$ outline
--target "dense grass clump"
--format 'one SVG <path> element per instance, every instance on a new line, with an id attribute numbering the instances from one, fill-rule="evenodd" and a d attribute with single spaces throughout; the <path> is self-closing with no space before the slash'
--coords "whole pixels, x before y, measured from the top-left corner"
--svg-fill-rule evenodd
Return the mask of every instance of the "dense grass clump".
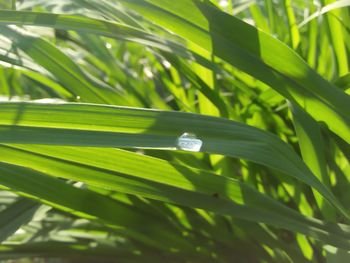
<path id="1" fill-rule="evenodd" d="M 23 262 L 184 262 L 188 263 L 275 262 L 350 262 L 350 79 L 349 67 L 350 41 L 350 2 L 346 0 L 295 1 L 287 0 L 69 0 L 59 1 L 37 0 L 16 1 L 0 0 L 0 259 Z"/>

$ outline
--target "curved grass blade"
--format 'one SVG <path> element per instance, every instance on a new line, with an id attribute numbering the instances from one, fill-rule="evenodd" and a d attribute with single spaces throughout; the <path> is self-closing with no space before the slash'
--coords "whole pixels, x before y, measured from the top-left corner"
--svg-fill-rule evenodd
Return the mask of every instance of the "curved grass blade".
<path id="1" fill-rule="evenodd" d="M 219 214 L 230 215 L 250 221 L 263 222 L 312 236 L 327 243 L 331 242 L 343 247 L 349 246 L 343 241 L 350 237 L 350 234 L 345 226 L 326 224 L 318 220 L 305 217 L 269 198 L 259 193 L 249 186 L 232 179 L 179 165 L 175 165 L 164 161 L 130 152 L 113 149 L 108 149 L 35 146 L 15 145 L 0 148 L 4 161 L 14 164 L 23 165 L 50 175 L 84 182 L 91 185 L 120 192 L 132 194 L 194 208 L 202 208 Z"/>
<path id="2" fill-rule="evenodd" d="M 348 217 L 348 213 L 336 199 L 326 186 L 318 180 L 290 147 L 274 135 L 250 126 L 225 119 L 186 113 L 106 106 L 83 104 L 55 104 L 19 103 L 0 103 L 0 143 L 22 143 L 114 147 L 154 148 L 167 149 L 177 149 L 177 138 L 185 133 L 192 133 L 198 136 L 203 143 L 201 151 L 246 159 L 266 166 L 298 179 L 314 188 L 327 200 L 340 210 L 344 216 Z"/>
<path id="3" fill-rule="evenodd" d="M 31 221 L 36 212 L 40 208 L 40 204 L 31 200 L 21 199 L 10 205 L 4 210 L 0 212 L 0 244 L 9 237 L 23 225 Z"/>
<path id="4" fill-rule="evenodd" d="M 121 233 L 152 246 L 168 250 L 173 246 L 183 249 L 188 249 L 189 247 L 186 241 L 182 240 L 171 232 L 175 230 L 169 225 L 163 224 L 160 222 L 155 223 L 154 216 L 138 211 L 131 207 L 86 189 L 80 189 L 68 184 L 65 182 L 28 168 L 3 162 L 0 162 L 0 183 L 1 187 L 18 194 L 83 218 L 99 221 Z M 152 237 L 157 233 L 158 237 L 163 243 L 159 242 Z M 148 222 L 148 228 L 143 227 L 144 222 Z M 158 232 L 154 230 L 163 229 Z"/>
<path id="5" fill-rule="evenodd" d="M 329 127 L 349 143 L 350 139 L 350 126 L 349 111 L 350 97 L 337 89 L 308 66 L 306 62 L 296 53 L 282 42 L 244 22 L 213 7 L 208 1 L 186 0 L 179 0 L 175 6 L 168 0 L 122 0 L 124 5 L 138 12 L 147 18 L 178 34 L 199 47 L 204 51 L 219 57 L 245 72 L 268 84 L 285 97 L 301 106 L 315 119 L 326 122 Z M 288 60 L 288 65 L 284 62 Z"/>
<path id="6" fill-rule="evenodd" d="M 331 185 L 330 181 L 330 177 L 327 170 L 327 166 L 325 152 L 325 145 L 324 145 L 320 127 L 310 116 L 297 106 L 291 104 L 291 108 L 293 113 L 293 120 L 296 131 L 303 160 L 308 166 L 313 173 L 318 177 L 321 182 L 329 188 Z M 336 213 L 333 207 L 329 206 L 329 204 L 324 202 L 320 197 L 318 193 L 315 193 L 316 200 L 324 216 L 329 220 L 335 221 L 335 217 Z"/>
<path id="7" fill-rule="evenodd" d="M 303 20 L 298 26 L 300 28 L 304 26 L 314 19 L 327 13 L 333 10 L 342 8 L 350 6 L 350 1 L 348 0 L 337 0 L 339 1 L 334 1 L 334 2 L 322 7 L 319 11 L 315 12 Z"/>
<path id="8" fill-rule="evenodd" d="M 82 70 L 66 55 L 61 51 L 50 43 L 42 38 L 27 34 L 25 32 L 5 27 L 0 28 L 0 33 L 4 34 L 13 41 L 16 46 L 21 49 L 27 54 L 36 62 L 48 70 L 65 86 L 65 88 L 75 96 L 80 96 L 83 101 L 98 103 L 120 103 L 120 94 L 118 97 L 118 92 L 113 90 L 94 86 L 84 74 Z"/>
<path id="9" fill-rule="evenodd" d="M 195 51 L 203 50 L 204 57 L 211 57 L 208 53 L 212 53 L 271 86 L 284 96 L 304 108 L 314 119 L 326 122 L 330 129 L 336 133 L 349 143 L 350 139 L 350 111 L 348 106 L 350 102 L 350 97 L 325 80 L 313 70 L 291 49 L 276 39 L 239 20 L 220 11 L 207 4 L 198 1 L 180 0 L 175 6 L 169 1 L 152 0 L 152 4 L 144 1 L 122 1 L 126 5 L 132 8 L 148 18 L 173 31 L 196 45 Z M 43 13 L 6 11 L 0 10 L 0 24 L 9 24 L 45 26 L 56 28 L 86 32 L 133 41 L 161 49 L 168 52 L 175 52 L 181 56 L 194 59 L 210 67 L 212 63 L 195 53 L 191 52 L 178 43 L 167 41 L 159 37 L 125 25 L 106 21 L 81 17 Z M 236 34 L 228 34 L 234 27 Z M 173 13 L 181 14 L 185 19 Z M 287 68 L 285 61 L 289 61 Z M 250 39 L 249 43 L 244 39 Z"/>

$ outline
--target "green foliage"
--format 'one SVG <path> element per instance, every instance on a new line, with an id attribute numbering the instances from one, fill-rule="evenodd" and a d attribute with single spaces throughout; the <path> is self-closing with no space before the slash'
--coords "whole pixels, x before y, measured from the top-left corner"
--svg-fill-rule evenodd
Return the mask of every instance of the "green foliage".
<path id="1" fill-rule="evenodd" d="M 0 260 L 35 260 L 69 262 L 342 262 L 350 261 L 350 98 L 349 93 L 350 1 L 296 1 L 122 0 L 2 1 L 0 8 Z M 200 141 L 199 151 L 193 146 Z"/>

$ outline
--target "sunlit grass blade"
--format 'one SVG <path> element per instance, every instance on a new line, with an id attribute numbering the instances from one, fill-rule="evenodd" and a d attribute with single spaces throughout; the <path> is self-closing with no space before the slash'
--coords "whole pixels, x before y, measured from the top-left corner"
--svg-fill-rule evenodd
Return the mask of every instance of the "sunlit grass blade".
<path id="1" fill-rule="evenodd" d="M 150 0 L 148 1 L 121 1 L 127 6 L 136 10 L 146 17 L 153 20 L 199 46 L 203 49 L 227 61 L 233 65 L 268 84 L 287 98 L 296 102 L 308 111 L 315 119 L 324 121 L 333 130 L 350 143 L 350 122 L 346 116 L 349 109 L 350 97 L 336 89 L 314 71 L 294 52 L 284 44 L 267 34 L 245 23 L 214 8 L 210 4 L 197 1 L 180 0 L 174 8 L 168 1 Z M 235 34 L 228 33 L 235 27 Z M 288 67 L 284 62 L 289 60 Z M 319 114 L 320 110 L 324 114 Z"/>
<path id="2" fill-rule="evenodd" d="M 189 9 L 188 2 L 177 5 L 175 9 L 169 9 L 168 3 L 155 3 L 165 9 L 161 9 L 142 1 L 136 4 L 131 2 L 124 3 L 134 8 L 142 14 L 201 47 L 203 51 L 211 53 L 231 63 L 235 66 L 270 85 L 287 98 L 294 101 L 304 108 L 316 119 L 326 122 L 329 127 L 346 141 L 350 142 L 350 120 L 346 117 L 350 115 L 349 109 L 350 97 L 338 90 L 312 70 L 299 56 L 286 46 L 274 38 L 237 19 L 219 11 L 209 5 L 195 1 Z M 0 11 L 1 16 L 0 23 L 26 25 L 47 26 L 57 28 L 74 30 L 99 34 L 111 37 L 121 38 L 149 45 L 169 52 L 173 51 L 182 56 L 191 57 L 182 46 L 174 42 L 167 41 L 157 38 L 153 35 L 124 25 L 93 19 L 70 16 L 28 12 L 22 12 Z M 234 35 L 227 35 L 228 30 L 221 25 L 229 25 L 240 32 Z M 174 16 L 171 12 L 186 14 L 185 9 L 192 11 L 186 19 Z M 246 39 L 251 39 L 249 45 L 244 41 L 242 35 L 246 35 Z M 289 60 L 288 67 L 285 66 L 284 60 Z M 280 54 L 279 58 L 275 57 L 276 52 Z M 201 62 L 208 64 L 202 57 Z M 39 20 L 35 17 L 43 18 Z"/>
<path id="3" fill-rule="evenodd" d="M 330 189 L 331 185 L 330 181 L 330 177 L 327 170 L 326 158 L 324 153 L 325 151 L 325 147 L 323 143 L 323 140 L 320 126 L 309 116 L 301 109 L 294 105 L 291 105 L 292 110 L 294 119 L 294 123 L 295 127 L 298 137 L 302 156 L 304 161 L 315 175 L 317 176 L 322 183 Z M 335 210 L 321 199 L 319 197 L 318 193 L 315 193 L 317 202 L 322 212 L 327 219 L 331 220 L 335 220 Z"/>
<path id="4" fill-rule="evenodd" d="M 170 262 L 217 263 L 244 262 L 316 262 L 347 261 L 350 241 L 350 80 L 349 76 L 350 20 L 349 0 L 296 1 L 170 0 L 29 0 L 25 1 L 0 1 L 0 243 L 0 261 L 37 261 Z"/>
<path id="5" fill-rule="evenodd" d="M 1 114 L 0 143 L 30 143 L 87 146 L 120 147 L 177 149 L 177 139 L 185 132 L 195 134 L 203 143 L 201 151 L 243 158 L 265 165 L 303 181 L 317 190 L 346 216 L 348 213 L 325 186 L 315 177 L 290 147 L 273 135 L 249 126 L 225 119 L 177 112 L 157 111 L 151 110 L 103 106 L 83 104 L 46 104 L 24 103 L 4 103 L 0 104 Z M 81 117 L 81 112 L 84 112 L 84 118 Z"/>
<path id="6" fill-rule="evenodd" d="M 84 182 L 99 187 L 139 195 L 150 198 L 191 207 L 205 209 L 220 214 L 233 216 L 251 221 L 262 222 L 304 233 L 308 233 L 313 237 L 345 247 L 348 246 L 340 236 L 346 237 L 348 234 L 346 228 L 337 230 L 335 225 L 325 225 L 317 220 L 304 217 L 281 205 L 271 199 L 260 194 L 249 187 L 234 180 L 209 174 L 204 171 L 190 169 L 186 167 L 172 164 L 163 161 L 129 152 L 114 150 L 100 150 L 92 148 L 83 149 L 65 148 L 39 147 L 15 146 L 1 148 L 1 153 L 10 157 L 5 160 L 11 163 L 28 166 L 34 169 L 38 169 L 51 175 Z M 99 158 L 92 159 L 86 158 L 91 152 L 95 152 Z M 68 159 L 64 154 L 68 149 L 71 153 Z M 333 231 L 335 235 L 339 235 L 339 239 L 334 240 Z M 101 160 L 108 160 L 108 156 L 114 156 L 108 161 Z M 323 235 L 323 230 L 329 234 Z M 87 161 L 91 165 L 84 165 Z M 52 167 L 50 170 L 44 167 Z M 139 169 L 140 165 L 144 168 Z M 328 239 L 327 235 L 332 236 Z"/>
<path id="7" fill-rule="evenodd" d="M 167 248 L 166 241 L 182 248 L 186 248 L 186 241 L 179 240 L 177 236 L 172 237 L 170 225 L 163 225 L 157 222 L 157 228 L 165 227 L 159 234 L 163 244 L 150 238 L 146 231 L 151 231 L 155 225 L 150 224 L 148 229 L 144 229 L 141 222 L 145 222 L 144 214 L 125 205 L 112 200 L 107 197 L 85 189 L 80 189 L 68 184 L 61 180 L 50 177 L 42 173 L 24 167 L 1 162 L 0 165 L 0 175 L 1 187 L 27 197 L 80 217 L 99 221 L 121 233 L 151 246 L 163 248 Z M 147 220 L 152 220 L 149 216 Z"/>

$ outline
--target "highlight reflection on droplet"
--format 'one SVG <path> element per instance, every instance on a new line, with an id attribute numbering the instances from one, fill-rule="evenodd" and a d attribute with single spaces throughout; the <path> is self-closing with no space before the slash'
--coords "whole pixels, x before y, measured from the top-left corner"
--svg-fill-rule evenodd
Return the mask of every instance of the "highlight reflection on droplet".
<path id="1" fill-rule="evenodd" d="M 202 140 L 198 139 L 194 134 L 187 133 L 183 133 L 177 140 L 177 148 L 180 150 L 196 152 L 199 152 L 203 144 Z"/>

